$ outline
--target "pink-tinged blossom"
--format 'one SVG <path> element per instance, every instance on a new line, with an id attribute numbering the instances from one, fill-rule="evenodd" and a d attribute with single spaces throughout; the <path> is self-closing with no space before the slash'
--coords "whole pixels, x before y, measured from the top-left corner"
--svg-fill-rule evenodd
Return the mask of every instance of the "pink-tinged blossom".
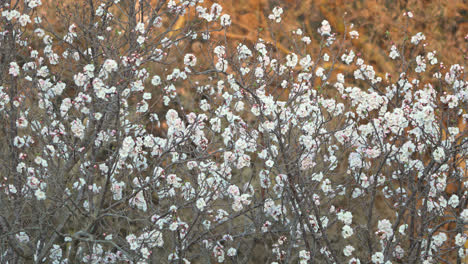
<path id="1" fill-rule="evenodd" d="M 311 257 L 310 252 L 305 250 L 302 250 L 299 252 L 300 264 L 305 264 L 309 262 L 307 261 L 309 261 Z"/>
<path id="2" fill-rule="evenodd" d="M 327 20 L 323 20 L 321 24 L 321 27 L 318 29 L 318 33 L 322 36 L 329 36 L 331 33 L 331 27 L 328 21 Z"/>
<path id="3" fill-rule="evenodd" d="M 403 16 L 407 16 L 409 18 L 413 18 L 413 13 L 410 11 L 406 11 L 408 12 L 403 13 Z"/>
<path id="4" fill-rule="evenodd" d="M 107 59 L 103 64 L 103 68 L 106 72 L 110 73 L 116 71 L 118 69 L 118 65 L 117 62 L 111 59 Z"/>
<path id="5" fill-rule="evenodd" d="M 188 66 L 191 66 L 192 67 L 196 65 L 197 59 L 195 55 L 189 53 L 184 56 L 184 64 Z"/>
<path id="6" fill-rule="evenodd" d="M 33 176 L 29 177 L 28 176 L 28 180 L 27 183 L 30 188 L 36 190 L 38 187 L 39 189 L 40 183 L 39 179 Z"/>
<path id="7" fill-rule="evenodd" d="M 349 34 L 351 38 L 351 39 L 355 39 L 359 38 L 359 33 L 357 31 L 353 30 L 354 31 L 350 31 Z"/>
<path id="8" fill-rule="evenodd" d="M 385 220 L 379 220 L 378 225 L 378 230 L 376 233 L 377 236 L 381 239 L 390 239 L 393 235 L 393 229 L 391 222 L 387 219 L 383 219 Z"/>
<path id="9" fill-rule="evenodd" d="M 421 41 L 426 40 L 426 39 L 425 35 L 421 32 L 420 32 L 415 35 L 411 37 L 411 43 L 415 45 L 418 45 Z"/>
<path id="10" fill-rule="evenodd" d="M 135 207 L 145 212 L 146 212 L 147 208 L 147 204 L 145 199 L 143 191 L 139 191 L 134 197 L 129 200 L 129 204 L 133 207 Z"/>
<path id="11" fill-rule="evenodd" d="M 113 194 L 113 199 L 116 200 L 121 200 L 122 198 L 123 188 L 125 187 L 125 183 L 123 182 L 113 182 L 111 188 L 111 190 Z"/>
<path id="12" fill-rule="evenodd" d="M 25 128 L 27 127 L 29 123 L 25 116 L 23 115 L 19 117 L 16 121 L 16 126 L 19 128 Z"/>
<path id="13" fill-rule="evenodd" d="M 17 63 L 16 62 L 12 62 L 10 63 L 9 74 L 15 77 L 17 77 L 19 74 L 20 73 L 20 69 Z"/>
<path id="14" fill-rule="evenodd" d="M 240 195 L 240 192 L 238 187 L 234 185 L 231 185 L 227 190 L 227 192 L 232 196 L 230 197 L 235 197 Z"/>
<path id="15" fill-rule="evenodd" d="M 82 139 L 84 138 L 85 127 L 80 119 L 75 119 L 71 124 L 71 130 L 74 135 L 79 138 Z"/>
<path id="16" fill-rule="evenodd" d="M 353 246 L 349 245 L 347 245 L 343 250 L 343 254 L 347 257 L 351 256 L 353 251 L 356 249 Z"/>

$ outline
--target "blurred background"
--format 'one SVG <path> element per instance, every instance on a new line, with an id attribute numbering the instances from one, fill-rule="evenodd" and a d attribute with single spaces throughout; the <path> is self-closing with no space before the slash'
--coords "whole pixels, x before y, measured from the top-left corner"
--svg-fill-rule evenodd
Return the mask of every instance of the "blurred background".
<path id="1" fill-rule="evenodd" d="M 431 0 L 358 0 L 354 1 L 344 0 L 230 0 L 221 2 L 225 12 L 232 16 L 233 26 L 230 30 L 233 38 L 249 40 L 255 40 L 258 35 L 267 39 L 269 34 L 268 17 L 274 6 L 281 6 L 284 10 L 281 26 L 284 34 L 301 27 L 305 35 L 311 37 L 312 41 L 318 41 L 316 31 L 322 20 L 327 19 L 332 27 L 332 31 L 341 34 L 345 28 L 345 23 L 349 26 L 354 23 L 354 29 L 359 32 L 360 38 L 352 42 L 356 50 L 365 51 L 364 57 L 367 63 L 373 65 L 377 72 L 392 71 L 388 56 L 390 44 L 394 41 L 401 41 L 406 30 L 410 36 L 422 31 L 426 36 L 426 41 L 430 43 L 430 48 L 438 51 L 441 61 L 463 64 L 467 55 L 465 37 L 468 33 L 468 1 L 464 0 Z M 410 10 L 414 16 L 409 20 L 402 14 Z M 276 32 L 278 40 L 287 35 Z"/>

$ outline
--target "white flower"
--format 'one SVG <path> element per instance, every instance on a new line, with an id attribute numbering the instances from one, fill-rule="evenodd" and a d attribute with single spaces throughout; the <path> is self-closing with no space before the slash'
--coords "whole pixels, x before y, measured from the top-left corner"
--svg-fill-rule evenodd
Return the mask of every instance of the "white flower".
<path id="1" fill-rule="evenodd" d="M 136 42 L 140 45 L 144 45 L 143 44 L 145 41 L 145 37 L 143 36 L 139 36 L 136 41 L 138 41 Z"/>
<path id="2" fill-rule="evenodd" d="M 19 21 L 20 25 L 24 27 L 25 26 L 29 23 L 31 23 L 30 16 L 26 14 L 24 14 L 20 16 Z"/>
<path id="3" fill-rule="evenodd" d="M 299 253 L 299 258 L 301 258 L 303 260 L 309 260 L 310 258 L 310 252 L 305 250 L 301 250 Z"/>
<path id="4" fill-rule="evenodd" d="M 222 11 L 222 6 L 216 3 L 212 4 L 212 5 L 210 9 L 210 15 L 215 18 L 217 18 Z"/>
<path id="5" fill-rule="evenodd" d="M 37 189 L 39 187 L 40 183 L 39 179 L 37 177 L 31 176 L 32 177 L 28 177 L 27 185 L 32 189 Z"/>
<path id="6" fill-rule="evenodd" d="M 167 175 L 166 179 L 168 184 L 172 185 L 173 187 L 178 188 L 181 186 L 181 180 L 182 182 L 181 178 L 178 177 L 174 174 L 169 174 L 171 175 Z"/>
<path id="7" fill-rule="evenodd" d="M 142 97 L 144 100 L 150 100 L 152 98 L 152 94 L 150 93 L 144 93 Z"/>
<path id="8" fill-rule="evenodd" d="M 135 143 L 132 137 L 128 136 L 123 141 L 122 146 L 119 153 L 122 157 L 127 157 L 129 153 L 135 144 Z"/>
<path id="9" fill-rule="evenodd" d="M 97 15 L 95 16 L 103 16 L 104 14 L 104 4 L 101 4 L 96 10 L 95 14 Z"/>
<path id="10" fill-rule="evenodd" d="M 204 199 L 203 198 L 199 198 L 196 203 L 196 207 L 201 211 L 203 211 L 206 206 L 206 203 Z"/>
<path id="11" fill-rule="evenodd" d="M 137 238 L 134 234 L 129 234 L 131 235 L 126 236 L 126 239 L 130 246 L 130 249 L 133 250 L 137 249 L 139 244 Z"/>
<path id="12" fill-rule="evenodd" d="M 71 125 L 71 130 L 73 134 L 77 137 L 81 139 L 83 139 L 84 135 L 85 127 L 82 123 L 81 120 L 77 119 L 73 121 Z"/>
<path id="13" fill-rule="evenodd" d="M 156 75 L 152 77 L 151 82 L 152 85 L 157 86 L 161 84 L 161 80 L 160 76 Z"/>
<path id="14" fill-rule="evenodd" d="M 349 245 L 347 245 L 343 250 L 343 254 L 348 257 L 351 256 L 352 252 L 356 249 L 353 246 Z"/>
<path id="15" fill-rule="evenodd" d="M 50 253 L 49 258 L 56 260 L 58 260 L 62 258 L 62 250 L 59 245 L 54 244 L 53 246 L 54 247 L 50 249 Z"/>
<path id="16" fill-rule="evenodd" d="M 342 234 L 343 238 L 347 238 L 353 235 L 353 229 L 348 225 L 344 225 L 346 226 L 343 226 L 342 230 Z"/>
<path id="17" fill-rule="evenodd" d="M 324 73 L 325 69 L 321 67 L 318 67 L 315 74 L 316 74 L 317 77 L 323 77 L 324 75 Z"/>
<path id="18" fill-rule="evenodd" d="M 228 191 L 228 192 L 232 197 L 239 196 L 240 194 L 239 188 L 235 185 L 231 185 L 231 187 L 230 185 L 227 191 Z"/>
<path id="19" fill-rule="evenodd" d="M 216 46 L 213 52 L 217 55 L 218 58 L 222 58 L 225 54 L 226 53 L 225 48 L 224 46 Z"/>
<path id="20" fill-rule="evenodd" d="M 192 66 L 192 67 L 196 65 L 197 59 L 195 55 L 189 53 L 184 56 L 184 64 L 188 66 Z"/>
<path id="21" fill-rule="evenodd" d="M 330 58 L 328 54 L 326 52 L 323 56 L 323 60 L 327 62 L 328 62 Z"/>
<path id="22" fill-rule="evenodd" d="M 272 9 L 272 14 L 271 14 L 267 17 L 271 20 L 273 20 L 277 23 L 281 22 L 281 16 L 283 12 L 283 9 L 280 7 L 274 7 L 273 11 Z"/>
<path id="23" fill-rule="evenodd" d="M 139 209 L 145 212 L 146 212 L 147 208 L 147 204 L 145 200 L 143 191 L 139 191 L 134 197 L 129 200 L 129 203 L 131 206 L 135 206 Z"/>
<path id="24" fill-rule="evenodd" d="M 303 42 L 308 45 L 309 43 L 310 45 L 311 41 L 310 37 L 306 36 L 305 36 L 300 40 Z"/>
<path id="25" fill-rule="evenodd" d="M 378 252 L 372 255 L 372 262 L 376 264 L 380 264 L 384 262 L 384 256 L 382 252 Z"/>
<path id="26" fill-rule="evenodd" d="M 145 237 L 148 237 L 148 239 L 143 239 L 149 241 L 149 246 L 152 247 L 163 247 L 164 243 L 162 232 L 154 230 L 148 233 L 145 233 Z"/>
<path id="27" fill-rule="evenodd" d="M 41 0 L 27 0 L 25 1 L 28 5 L 28 7 L 32 9 L 37 7 L 38 6 L 42 5 L 42 4 Z"/>
<path id="28" fill-rule="evenodd" d="M 46 195 L 44 191 L 43 193 L 43 191 L 39 189 L 35 191 L 35 195 L 38 201 L 39 200 L 44 200 L 46 199 Z"/>
<path id="29" fill-rule="evenodd" d="M 399 233 L 403 235 L 405 235 L 405 230 L 406 230 L 408 225 L 406 224 L 404 224 L 400 226 L 399 229 Z"/>
<path id="30" fill-rule="evenodd" d="M 331 33 L 331 27 L 328 21 L 327 20 L 323 20 L 321 24 L 321 26 L 318 30 L 318 33 L 322 35 L 323 36 L 330 35 Z"/>
<path id="31" fill-rule="evenodd" d="M 438 63 L 438 61 L 436 57 L 435 58 L 436 51 L 431 52 L 427 53 L 427 57 L 430 61 L 431 65 L 436 65 L 434 64 Z"/>
<path id="32" fill-rule="evenodd" d="M 441 247 L 443 243 L 447 240 L 447 235 L 444 233 L 438 233 L 438 234 L 433 236 L 433 242 L 435 246 L 440 247 Z"/>
<path id="33" fill-rule="evenodd" d="M 389 57 L 392 59 L 395 59 L 400 56 L 396 46 L 394 45 L 392 45 L 390 55 L 389 53 Z"/>
<path id="34" fill-rule="evenodd" d="M 286 66 L 291 67 L 291 68 L 296 66 L 298 62 L 298 56 L 294 53 L 290 54 L 289 53 L 286 57 L 287 62 L 286 65 Z"/>
<path id="35" fill-rule="evenodd" d="M 411 41 L 412 44 L 417 45 L 421 42 L 419 41 L 425 40 L 426 40 L 426 39 L 425 35 L 421 32 L 417 33 L 416 35 L 412 36 Z"/>
<path id="36" fill-rule="evenodd" d="M 252 52 L 247 46 L 243 44 L 240 44 L 237 46 L 238 58 L 241 60 L 248 58 L 252 56 Z"/>
<path id="37" fill-rule="evenodd" d="M 12 62 L 10 63 L 9 74 L 15 77 L 17 77 L 19 74 L 20 70 L 19 66 L 16 62 Z"/>
<path id="38" fill-rule="evenodd" d="M 240 101 L 238 101 L 235 105 L 235 110 L 238 112 L 242 111 L 243 109 L 244 111 L 244 102 Z"/>
<path id="39" fill-rule="evenodd" d="M 26 142 L 25 142 L 24 138 L 16 136 L 14 139 L 14 146 L 18 148 L 22 148 Z M 24 164 L 23 162 L 22 164 Z"/>
<path id="40" fill-rule="evenodd" d="M 458 246 L 460 246 L 464 245 L 467 239 L 467 235 L 465 234 L 460 234 L 460 233 L 456 235 L 455 240 L 455 244 Z"/>
<path id="41" fill-rule="evenodd" d="M 349 225 L 353 222 L 352 221 L 353 216 L 351 212 L 342 210 L 337 215 L 338 220 L 342 221 L 345 225 Z"/>
<path id="42" fill-rule="evenodd" d="M 231 257 L 235 256 L 236 254 L 237 256 L 237 250 L 235 248 L 231 248 L 227 251 L 227 255 Z"/>
<path id="43" fill-rule="evenodd" d="M 255 70 L 255 77 L 260 79 L 261 78 L 264 76 L 264 72 L 262 68 L 261 67 L 257 67 Z"/>
<path id="44" fill-rule="evenodd" d="M 343 62 L 344 62 L 349 65 L 354 59 L 355 57 L 355 53 L 351 50 L 347 56 L 347 54 L 343 54 L 341 58 Z"/>
<path id="45" fill-rule="evenodd" d="M 16 234 L 16 237 L 20 243 L 28 242 L 30 239 L 28 235 L 24 232 L 20 232 L 19 234 Z"/>
<path id="46" fill-rule="evenodd" d="M 220 23 L 222 27 L 227 27 L 231 25 L 231 17 L 227 14 L 223 14 L 220 18 Z"/>
<path id="47" fill-rule="evenodd" d="M 352 39 L 354 39 L 357 38 L 355 39 L 359 38 L 359 33 L 357 31 L 353 30 L 354 31 L 349 32 L 349 34 L 351 38 Z"/>
<path id="48" fill-rule="evenodd" d="M 11 184 L 9 184 L 8 187 L 9 187 L 7 193 L 8 195 L 8 193 L 12 194 L 16 194 L 17 192 L 17 190 L 15 186 Z"/>
<path id="49" fill-rule="evenodd" d="M 439 147 L 433 151 L 433 156 L 435 161 L 440 163 L 445 157 L 445 153 L 443 148 L 441 147 Z"/>
<path id="50" fill-rule="evenodd" d="M 226 71 L 228 67 L 228 63 L 227 60 L 223 59 L 219 59 L 215 66 L 216 70 L 221 71 L 219 72 L 224 72 Z"/>
<path id="51" fill-rule="evenodd" d="M 139 24 L 138 22 L 135 28 L 135 31 L 139 32 L 140 34 L 144 34 L 145 32 L 145 27 L 144 23 L 139 22 Z"/>
<path id="52" fill-rule="evenodd" d="M 308 54 L 303 58 L 301 59 L 299 63 L 303 69 L 307 69 L 311 66 L 313 65 L 312 59 L 311 58 L 309 54 Z"/>
<path id="53" fill-rule="evenodd" d="M 118 69 L 118 65 L 116 61 L 111 59 L 108 59 L 104 62 L 103 66 L 104 70 L 109 73 L 116 71 Z"/>
<path id="54" fill-rule="evenodd" d="M 448 203 L 451 207 L 456 208 L 459 204 L 459 197 L 455 194 L 453 194 L 450 198 L 448 202 Z"/>
<path id="55" fill-rule="evenodd" d="M 178 223 L 177 221 L 173 221 L 169 226 L 169 229 L 172 231 L 176 231 L 178 227 Z"/>
<path id="56" fill-rule="evenodd" d="M 468 223 L 468 209 L 464 209 L 460 215 L 461 219 L 466 223 Z"/>
<path id="57" fill-rule="evenodd" d="M 149 106 L 147 102 L 143 100 L 137 105 L 137 109 L 136 112 L 139 113 L 145 113 L 148 109 Z"/>
<path id="58" fill-rule="evenodd" d="M 146 259 L 148 259 L 151 254 L 151 253 L 147 247 L 143 247 L 140 249 L 140 253 L 141 253 L 143 258 Z"/>
<path id="59" fill-rule="evenodd" d="M 113 198 L 114 200 L 118 200 L 122 199 L 122 194 L 123 188 L 125 185 L 125 183 L 123 182 L 114 182 L 113 184 L 112 182 L 111 190 L 113 194 Z"/>
<path id="60" fill-rule="evenodd" d="M 388 219 L 382 219 L 384 220 L 379 220 L 378 225 L 378 229 L 377 233 L 381 240 L 382 239 L 391 239 L 389 238 L 393 235 L 393 231 L 391 223 Z"/>
<path id="61" fill-rule="evenodd" d="M 266 166 L 270 168 L 273 167 L 274 163 L 275 162 L 271 160 L 267 160 L 265 163 Z"/>

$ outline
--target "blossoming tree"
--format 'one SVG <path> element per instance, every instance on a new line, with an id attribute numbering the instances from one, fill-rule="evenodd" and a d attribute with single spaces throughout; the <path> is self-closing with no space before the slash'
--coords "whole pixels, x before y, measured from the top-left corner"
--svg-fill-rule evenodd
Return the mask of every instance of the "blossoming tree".
<path id="1" fill-rule="evenodd" d="M 465 247 L 468 218 L 466 181 L 468 84 L 463 66 L 443 64 L 435 51 L 429 50 L 423 33 L 413 34 L 389 47 L 388 54 L 399 66 L 399 72 L 379 73 L 348 45 L 351 39 L 360 37 L 349 25 L 342 36 L 336 35 L 327 21 L 323 21 L 314 36 L 306 36 L 300 28 L 291 33 L 292 50 L 284 55 L 275 44 L 259 39 L 254 43 L 234 43 L 225 36 L 232 21 L 219 4 L 208 5 L 201 0 L 179 1 L 91 0 L 53 6 L 43 4 L 40 0 L 9 1 L 1 1 L 0 68 L 1 175 L 0 212 L 0 263 L 330 263 L 461 263 L 468 252 Z M 276 6 L 269 16 L 273 30 L 281 23 L 282 9 Z M 308 54 L 313 37 L 320 39 L 319 54 Z M 189 51 L 193 40 L 203 41 L 200 53 Z M 56 18 L 44 16 L 43 9 L 56 9 Z M 53 27 L 50 20 L 60 21 L 61 28 Z"/>

